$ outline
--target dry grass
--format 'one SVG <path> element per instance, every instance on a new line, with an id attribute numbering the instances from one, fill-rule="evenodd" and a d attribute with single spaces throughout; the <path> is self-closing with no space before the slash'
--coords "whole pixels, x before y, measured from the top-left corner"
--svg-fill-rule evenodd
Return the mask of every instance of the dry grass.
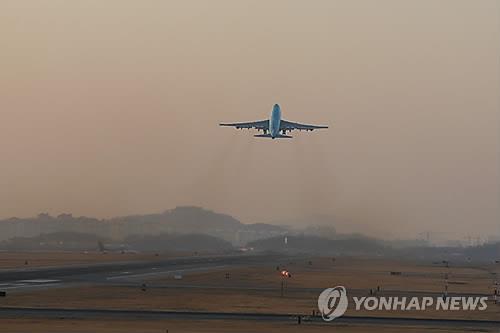
<path id="1" fill-rule="evenodd" d="M 86 253 L 74 252 L 0 252 L 0 269 L 14 269 L 40 267 L 57 266 L 81 265 L 112 262 L 131 261 L 149 261 L 165 259 L 166 258 L 186 255 L 184 254 L 164 254 L 157 256 L 151 253 L 141 253 L 137 254 L 127 253 L 108 253 L 90 252 Z"/>
<path id="2" fill-rule="evenodd" d="M 486 293 L 491 294 L 493 290 L 493 278 L 491 272 L 500 273 L 499 266 L 489 265 L 474 267 L 463 267 L 452 266 L 448 268 L 434 265 L 406 261 L 357 259 L 347 258 L 338 259 L 333 263 L 331 259 L 319 258 L 314 258 L 309 265 L 308 261 L 281 263 L 280 267 L 284 267 L 291 272 L 292 278 L 287 280 L 289 289 L 300 288 L 313 288 L 322 289 L 339 285 L 345 286 L 349 289 L 376 289 L 378 285 L 384 290 L 397 290 L 423 292 L 444 292 L 444 278 L 447 273 L 449 279 L 448 292 L 453 293 Z M 175 281 L 170 278 L 151 282 L 185 285 L 198 284 L 217 286 L 240 287 L 279 287 L 280 281 L 279 271 L 270 266 L 265 268 L 259 267 L 229 269 L 222 271 L 213 271 L 187 275 L 182 281 Z M 401 276 L 394 276 L 390 274 L 391 270 L 403 272 Z M 230 279 L 225 279 L 225 273 L 230 273 Z"/>

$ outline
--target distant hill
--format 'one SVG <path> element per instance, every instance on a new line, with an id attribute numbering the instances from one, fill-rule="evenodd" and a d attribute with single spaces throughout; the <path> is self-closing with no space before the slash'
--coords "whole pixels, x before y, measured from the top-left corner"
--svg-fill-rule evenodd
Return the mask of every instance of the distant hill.
<path id="1" fill-rule="evenodd" d="M 111 240 L 102 238 L 93 234 L 66 232 L 55 232 L 57 233 L 44 234 L 33 237 L 16 237 L 9 240 L 0 242 L 0 250 L 41 251 L 97 251 L 99 247 L 97 243 L 106 244 L 109 251 L 131 250 L 145 252 L 198 252 L 223 253 L 235 250 L 231 243 L 212 236 L 200 234 L 181 234 L 139 235 L 129 236 L 120 244 L 113 244 Z"/>
<path id="2" fill-rule="evenodd" d="M 217 252 L 217 253 L 234 251 L 234 249 L 231 243 L 212 236 L 200 234 L 190 234 L 180 235 L 162 234 L 160 235 L 131 236 L 124 241 L 127 245 L 135 250 L 144 251 L 163 251 L 161 252 L 169 251 L 192 252 Z"/>
<path id="3" fill-rule="evenodd" d="M 36 250 L 49 250 L 47 251 L 64 250 L 68 251 L 75 250 L 79 251 L 86 250 L 96 250 L 99 241 L 104 242 L 109 240 L 101 238 L 93 234 L 69 232 L 57 232 L 55 233 L 43 234 L 32 237 L 15 237 L 5 241 L 0 242 L 0 249 L 5 250 L 27 250 L 31 251 Z"/>
<path id="4" fill-rule="evenodd" d="M 212 235 L 234 243 L 236 238 L 235 234 L 240 230 L 245 228 L 243 224 L 231 216 L 217 213 L 197 207 L 185 206 L 187 207 L 180 207 L 157 214 L 137 215 L 114 218 L 108 221 L 115 226 L 120 226 L 116 230 L 115 238 L 122 238 L 132 234 L 148 234 L 152 235 L 164 233 L 175 234 L 190 234 L 194 233 Z"/>
<path id="5" fill-rule="evenodd" d="M 36 217 L 28 218 L 13 218 L 0 220 L 0 241 L 9 239 L 15 237 L 33 237 L 45 234 L 64 232 L 79 233 L 85 233 L 99 235 L 103 237 L 109 236 L 110 226 L 102 221 L 94 218 L 80 217 L 75 217 L 70 214 L 61 214 L 56 217 L 51 216 L 43 212 Z"/>
<path id="6" fill-rule="evenodd" d="M 100 237 L 118 240 L 122 240 L 131 235 L 189 234 L 204 234 L 219 238 L 236 245 L 242 245 L 250 241 L 284 234 L 288 232 L 287 228 L 265 224 L 244 224 L 229 215 L 218 213 L 198 207 L 186 206 L 164 211 L 163 213 L 139 215 L 133 215 L 102 220 L 85 217 L 75 217 L 70 214 L 62 214 L 56 217 L 45 214 L 41 214 L 36 217 L 23 219 L 15 218 L 0 221 L 0 241 L 16 237 L 33 237 L 43 234 L 62 232 L 70 232 L 94 234 Z"/>
<path id="7" fill-rule="evenodd" d="M 119 248 L 143 251 L 198 251 L 225 252 L 241 246 L 251 247 L 258 251 L 277 251 L 289 253 L 311 253 L 323 255 L 379 255 L 440 261 L 467 260 L 496 261 L 500 260 L 500 243 L 487 244 L 473 247 L 452 246 L 446 247 L 431 247 L 423 240 L 410 240 L 382 241 L 367 237 L 361 234 L 339 234 L 333 225 L 319 220 L 312 221 L 301 229 L 262 223 L 244 224 L 231 216 L 196 207 L 179 207 L 156 214 L 134 215 L 101 220 L 87 217 L 75 217 L 70 214 L 61 214 L 55 217 L 45 213 L 31 218 L 15 218 L 0 220 L 0 249 L 15 250 L 97 250 L 98 241 L 107 244 L 120 244 Z"/>

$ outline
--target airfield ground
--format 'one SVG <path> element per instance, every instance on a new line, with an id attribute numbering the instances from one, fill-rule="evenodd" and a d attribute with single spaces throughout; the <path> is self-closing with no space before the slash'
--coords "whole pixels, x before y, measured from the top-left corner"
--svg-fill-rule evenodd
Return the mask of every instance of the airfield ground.
<path id="1" fill-rule="evenodd" d="M 181 253 L 163 254 L 157 257 L 152 253 L 145 254 L 123 253 L 117 252 L 101 253 L 97 251 L 85 252 L 0 252 L 0 269 L 17 269 L 39 267 L 62 266 L 102 263 L 117 262 L 136 260 L 150 261 L 164 259 L 165 257 L 180 256 L 185 256 L 185 253 Z"/>
<path id="2" fill-rule="evenodd" d="M 99 318 L 82 318 L 64 314 L 56 318 L 2 315 L 1 307 L 31 308 L 110 309 L 146 311 L 201 311 L 220 313 L 299 314 L 309 316 L 317 306 L 317 297 L 323 289 L 340 285 L 345 286 L 351 296 L 369 296 L 371 289 L 375 291 L 380 286 L 379 296 L 440 296 L 444 290 L 446 276 L 448 276 L 448 291 L 450 295 L 466 295 L 489 296 L 493 291 L 496 274 L 500 274 L 500 265 L 479 263 L 450 263 L 449 268 L 444 264 L 425 261 L 415 261 L 382 259 L 281 257 L 277 259 L 251 261 L 247 264 L 236 265 L 232 263 L 217 262 L 200 270 L 179 268 L 174 272 L 170 268 L 145 274 L 141 272 L 115 275 L 100 273 L 103 279 L 92 278 L 44 288 L 14 290 L 8 297 L 0 300 L 0 319 L 3 327 L 9 327 L 9 332 L 165 332 L 165 328 L 172 332 L 271 332 L 285 329 L 289 332 L 314 332 L 333 328 L 318 321 L 310 322 L 305 321 L 299 326 L 293 319 L 274 322 L 263 320 L 238 320 L 165 318 L 160 315 L 150 320 L 128 316 L 106 320 Z M 423 318 L 441 320 L 500 320 L 500 306 L 490 303 L 487 311 L 409 311 L 389 312 L 379 311 L 365 312 L 355 311 L 351 305 L 346 316 L 358 316 L 404 318 Z M 382 321 L 375 326 L 356 323 L 334 323 L 336 331 L 347 332 L 400 332 L 403 326 L 407 332 L 420 332 L 430 327 L 436 332 L 478 331 L 463 324 L 448 327 L 446 322 L 421 326 L 403 325 Z M 284 268 L 288 269 L 293 276 L 286 280 L 286 287 L 281 297 L 281 278 L 279 271 Z M 484 332 L 499 332 L 494 329 L 484 328 Z M 182 279 L 173 278 L 181 272 Z M 402 275 L 390 275 L 399 271 Z"/>

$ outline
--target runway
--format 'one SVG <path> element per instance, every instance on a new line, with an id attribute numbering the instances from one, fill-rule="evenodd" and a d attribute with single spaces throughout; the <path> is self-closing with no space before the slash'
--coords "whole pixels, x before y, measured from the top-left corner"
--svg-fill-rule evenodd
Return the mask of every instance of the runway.
<path id="1" fill-rule="evenodd" d="M 56 319 L 142 319 L 153 320 L 168 319 L 191 320 L 232 320 L 255 321 L 297 322 L 298 314 L 252 313 L 204 312 L 177 311 L 133 310 L 89 309 L 43 308 L 22 308 L 2 307 L 0 311 L 0 318 L 33 318 Z M 311 323 L 315 325 L 333 326 L 350 324 L 355 325 L 400 326 L 427 327 L 426 328 L 438 327 L 455 328 L 488 329 L 500 327 L 500 320 L 462 320 L 440 319 L 430 319 L 377 317 L 357 316 L 346 316 L 338 318 L 331 322 L 325 322 L 320 318 L 301 315 L 304 324 Z"/>
<path id="2" fill-rule="evenodd" d="M 8 269 L 0 270 L 0 290 L 14 292 L 28 289 L 45 288 L 73 285 L 81 283 L 103 283 L 125 281 L 140 281 L 145 278 L 149 278 L 172 274 L 199 271 L 219 269 L 229 266 L 234 267 L 244 265 L 260 265 L 268 262 L 273 263 L 281 257 L 270 255 L 220 255 L 218 256 L 204 256 L 175 258 L 153 261 L 134 261 L 92 264 L 93 265 L 83 265 L 37 268 Z"/>

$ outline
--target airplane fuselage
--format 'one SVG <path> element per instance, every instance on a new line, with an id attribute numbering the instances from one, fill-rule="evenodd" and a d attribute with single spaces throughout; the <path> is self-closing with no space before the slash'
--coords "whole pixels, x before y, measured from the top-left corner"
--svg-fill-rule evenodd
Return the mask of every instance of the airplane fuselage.
<path id="1" fill-rule="evenodd" d="M 276 103 L 273 107 L 269 121 L 269 132 L 272 138 L 273 139 L 274 139 L 280 135 L 281 112 L 280 106 Z"/>

